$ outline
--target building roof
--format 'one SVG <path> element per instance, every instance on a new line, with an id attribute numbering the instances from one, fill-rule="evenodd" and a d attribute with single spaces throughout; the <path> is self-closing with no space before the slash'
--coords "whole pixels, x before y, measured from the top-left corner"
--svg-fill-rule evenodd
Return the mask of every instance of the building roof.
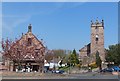
<path id="1" fill-rule="evenodd" d="M 79 50 L 80 51 L 87 51 L 88 47 L 90 47 L 91 43 L 90 43 L 86 45 Z"/>
<path id="2" fill-rule="evenodd" d="M 22 51 L 20 52 L 23 52 L 22 58 L 23 56 L 23 58 L 29 60 L 27 59 L 32 59 L 30 60 L 35 59 L 34 55 L 35 57 L 35 51 L 37 51 L 41 54 L 38 55 L 41 55 L 37 57 L 40 57 L 41 56 L 42 58 L 43 54 L 43 49 L 45 52 L 45 48 L 42 42 L 43 41 L 38 40 L 38 39 L 32 32 L 32 28 L 31 23 L 28 27 L 28 32 L 26 34 L 22 34 L 21 38 L 16 41 L 15 42 L 11 47 L 11 49 L 18 48 L 20 48 L 18 49 Z"/>

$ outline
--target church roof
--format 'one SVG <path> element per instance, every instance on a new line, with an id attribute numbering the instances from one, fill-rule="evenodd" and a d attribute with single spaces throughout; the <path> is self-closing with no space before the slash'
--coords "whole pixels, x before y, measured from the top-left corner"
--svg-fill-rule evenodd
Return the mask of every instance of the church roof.
<path id="1" fill-rule="evenodd" d="M 79 50 L 80 51 L 85 51 L 89 48 L 86 47 L 90 47 L 91 43 L 90 43 L 86 45 Z"/>

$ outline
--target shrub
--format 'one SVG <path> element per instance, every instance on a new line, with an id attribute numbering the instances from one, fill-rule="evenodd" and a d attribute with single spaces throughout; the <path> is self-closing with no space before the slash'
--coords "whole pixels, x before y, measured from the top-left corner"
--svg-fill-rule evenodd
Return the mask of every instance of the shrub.
<path id="1" fill-rule="evenodd" d="M 97 66 L 96 62 L 94 62 L 88 65 L 92 68 L 97 68 Z"/>
<path id="2" fill-rule="evenodd" d="M 59 70 L 63 70 L 66 71 L 70 68 L 65 66 L 64 67 L 60 67 Z"/>

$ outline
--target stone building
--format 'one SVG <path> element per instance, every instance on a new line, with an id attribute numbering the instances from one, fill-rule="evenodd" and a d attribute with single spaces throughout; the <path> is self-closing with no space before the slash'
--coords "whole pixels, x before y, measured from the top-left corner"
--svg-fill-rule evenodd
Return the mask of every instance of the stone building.
<path id="1" fill-rule="evenodd" d="M 80 58 L 81 60 L 85 57 L 89 56 L 93 54 L 96 54 L 96 52 L 99 52 L 99 54 L 101 58 L 101 59 L 104 63 L 105 59 L 105 55 L 104 40 L 104 23 L 103 19 L 102 22 L 99 22 L 97 19 L 96 22 L 92 22 L 91 20 L 91 40 L 90 38 L 91 42 L 87 45 L 86 45 L 81 49 L 79 50 L 80 54 Z"/>
<path id="2" fill-rule="evenodd" d="M 82 58 L 86 57 L 90 55 L 90 49 L 91 43 L 89 43 L 89 44 L 84 46 L 84 47 L 80 49 L 80 58 Z"/>
<path id="3" fill-rule="evenodd" d="M 5 65 L 8 69 L 10 71 L 16 71 L 14 70 L 18 69 L 19 65 L 18 67 L 18 60 L 21 64 L 21 69 L 27 70 L 28 68 L 32 71 L 41 71 L 41 73 L 44 67 L 44 63 L 45 49 L 44 44 L 43 46 L 42 41 L 39 41 L 36 36 L 32 33 L 32 28 L 31 23 L 28 27 L 28 32 L 26 34 L 22 34 L 22 36 L 19 40 L 18 39 L 16 43 L 11 46 L 11 49 L 17 49 L 17 54 L 14 50 L 14 54 L 10 54 L 12 55 L 12 59 L 6 57 L 5 60 Z"/>

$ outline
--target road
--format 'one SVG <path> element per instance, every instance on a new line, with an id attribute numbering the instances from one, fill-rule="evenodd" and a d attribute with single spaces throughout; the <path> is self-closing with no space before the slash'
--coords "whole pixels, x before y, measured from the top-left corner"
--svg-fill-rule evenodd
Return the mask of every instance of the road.
<path id="1" fill-rule="evenodd" d="M 118 76 L 117 75 L 113 75 L 109 73 L 103 74 L 98 73 L 94 72 L 87 72 L 89 73 L 75 74 L 47 74 L 39 75 L 35 74 L 37 75 L 31 74 L 33 76 L 3 76 L 2 79 L 118 79 Z M 26 75 L 28 75 L 27 73 Z"/>

